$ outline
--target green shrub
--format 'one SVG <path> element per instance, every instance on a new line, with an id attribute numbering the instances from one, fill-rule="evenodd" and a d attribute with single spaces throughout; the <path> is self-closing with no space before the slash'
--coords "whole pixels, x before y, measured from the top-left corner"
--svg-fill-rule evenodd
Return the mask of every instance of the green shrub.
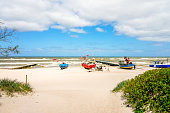
<path id="1" fill-rule="evenodd" d="M 14 96 L 14 93 L 22 94 L 26 94 L 33 91 L 32 90 L 32 89 L 29 84 L 24 84 L 26 83 L 19 82 L 16 80 L 2 79 L 0 81 L 0 90 L 4 92 L 9 96 Z"/>
<path id="2" fill-rule="evenodd" d="M 152 111 L 153 112 L 157 112 L 166 113 L 170 112 L 170 90 L 170 68 L 166 68 L 168 69 L 158 69 L 146 71 L 145 73 L 138 76 L 137 76 L 133 79 L 128 80 L 123 89 L 123 97 L 128 101 L 124 102 L 129 106 L 133 108 L 134 108 L 134 112 L 139 113 Z"/>
<path id="3" fill-rule="evenodd" d="M 119 83 L 118 83 L 116 87 L 111 91 L 113 92 L 117 92 L 121 90 L 127 82 L 128 81 L 123 81 Z"/>

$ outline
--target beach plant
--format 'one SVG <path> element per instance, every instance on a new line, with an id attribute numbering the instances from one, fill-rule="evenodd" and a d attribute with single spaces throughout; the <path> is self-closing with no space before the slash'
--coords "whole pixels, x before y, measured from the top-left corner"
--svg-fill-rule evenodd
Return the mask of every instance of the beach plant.
<path id="1" fill-rule="evenodd" d="M 111 91 L 113 92 L 117 92 L 122 91 L 122 90 L 124 86 L 127 82 L 127 80 L 123 81 L 117 84 L 117 86 Z"/>
<path id="2" fill-rule="evenodd" d="M 147 71 L 144 73 L 139 75 L 134 78 L 127 81 L 122 88 L 123 93 L 122 97 L 127 100 L 126 101 L 125 104 L 128 106 L 133 108 L 136 113 L 150 112 L 159 113 L 169 113 L 170 111 L 170 68 L 166 68 L 168 69 L 156 69 Z"/>
<path id="3" fill-rule="evenodd" d="M 33 91 L 33 90 L 29 84 L 21 83 L 23 82 L 19 82 L 16 80 L 5 79 L 7 78 L 3 79 L 1 79 L 0 82 L 0 90 L 9 96 L 12 96 L 10 97 L 14 96 L 15 93 L 21 94 L 25 95 L 23 94 L 27 94 Z"/>

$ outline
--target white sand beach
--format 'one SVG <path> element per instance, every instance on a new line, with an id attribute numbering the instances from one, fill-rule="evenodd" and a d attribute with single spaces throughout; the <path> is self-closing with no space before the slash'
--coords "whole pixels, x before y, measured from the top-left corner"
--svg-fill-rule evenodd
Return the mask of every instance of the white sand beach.
<path id="1" fill-rule="evenodd" d="M 10 69 L 0 69 L 0 79 L 5 78 L 16 79 L 19 81 L 25 82 L 25 76 L 28 75 L 28 81 L 30 85 L 34 88 L 34 93 L 27 95 L 23 96 L 19 95 L 11 98 L 4 95 L 0 98 L 0 113 L 131 113 L 132 109 L 126 107 L 123 103 L 124 101 L 120 98 L 121 93 L 112 93 L 111 91 L 117 84 L 123 80 L 126 80 L 132 78 L 141 73 L 152 68 L 146 67 L 138 68 L 135 70 L 128 70 L 120 69 L 117 67 L 110 67 L 109 72 L 107 69 L 102 72 L 89 72 L 80 66 L 70 66 L 69 69 L 61 70 L 57 67 L 28 69 L 8 70 Z"/>

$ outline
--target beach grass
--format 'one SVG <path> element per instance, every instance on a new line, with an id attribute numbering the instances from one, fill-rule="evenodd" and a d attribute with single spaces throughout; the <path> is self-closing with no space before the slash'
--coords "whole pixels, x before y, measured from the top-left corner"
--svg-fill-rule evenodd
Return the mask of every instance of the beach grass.
<path id="1" fill-rule="evenodd" d="M 9 96 L 11 96 L 11 97 L 15 95 L 15 93 L 24 95 L 32 92 L 33 90 L 29 84 L 24 84 L 26 83 L 19 82 L 16 80 L 12 80 L 5 78 L 6 79 L 1 79 L 0 82 L 0 90 Z"/>
<path id="2" fill-rule="evenodd" d="M 121 91 L 121 90 L 127 82 L 126 80 L 124 81 L 123 81 L 117 84 L 117 86 L 111 91 L 113 92 L 117 92 Z"/>

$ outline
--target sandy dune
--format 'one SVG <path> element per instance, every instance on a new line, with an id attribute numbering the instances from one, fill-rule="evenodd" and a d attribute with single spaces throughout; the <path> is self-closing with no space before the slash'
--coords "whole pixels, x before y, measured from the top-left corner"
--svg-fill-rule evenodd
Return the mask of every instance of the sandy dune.
<path id="1" fill-rule="evenodd" d="M 106 70 L 102 72 L 88 72 L 80 66 L 71 66 L 65 70 L 60 70 L 59 67 L 49 68 L 30 69 L 14 70 L 0 69 L 0 78 L 5 78 L 16 79 L 25 82 L 25 75 L 28 74 L 28 81 L 34 89 L 34 93 L 32 95 L 12 97 L 13 98 L 7 97 L 4 94 L 0 99 L 0 113 L 131 113 L 132 111 L 131 109 L 126 107 L 122 104 L 124 100 L 121 100 L 120 93 L 111 93 L 111 90 L 115 87 L 118 82 L 131 78 L 151 68 L 142 68 L 134 70 L 128 70 L 118 69 L 118 67 L 113 67 L 109 69 L 110 71 Z"/>

